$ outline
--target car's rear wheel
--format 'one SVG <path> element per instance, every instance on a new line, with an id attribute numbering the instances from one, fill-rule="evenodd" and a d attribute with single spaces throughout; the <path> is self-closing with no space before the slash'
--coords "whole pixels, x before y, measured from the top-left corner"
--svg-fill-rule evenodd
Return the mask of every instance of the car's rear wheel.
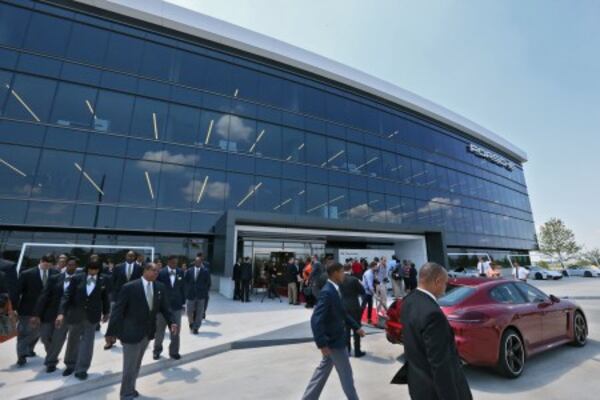
<path id="1" fill-rule="evenodd" d="M 526 355 L 523 341 L 519 334 L 513 329 L 507 329 L 503 335 L 500 344 L 500 356 L 498 362 L 498 368 L 501 374 L 509 378 L 518 378 L 524 370 Z"/>
<path id="2" fill-rule="evenodd" d="M 535 279 L 538 280 L 542 280 L 543 278 L 542 274 L 538 272 L 535 275 Z"/>
<path id="3" fill-rule="evenodd" d="M 578 347 L 584 347 L 587 341 L 588 331 L 587 323 L 584 316 L 580 311 L 576 311 L 573 322 L 574 339 L 572 343 Z"/>
<path id="4" fill-rule="evenodd" d="M 588 271 L 587 270 L 584 274 L 584 277 L 592 277 L 592 273 Z"/>

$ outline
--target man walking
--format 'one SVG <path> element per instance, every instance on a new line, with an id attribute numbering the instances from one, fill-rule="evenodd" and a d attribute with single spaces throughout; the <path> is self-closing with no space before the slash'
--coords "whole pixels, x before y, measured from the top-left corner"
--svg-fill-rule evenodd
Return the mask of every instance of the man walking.
<path id="1" fill-rule="evenodd" d="M 110 286 L 111 290 L 111 309 L 113 308 L 118 298 L 118 296 L 123 285 L 131 281 L 138 279 L 142 276 L 142 266 L 137 262 L 138 256 L 134 251 L 130 250 L 126 254 L 125 262 L 114 267 L 111 278 L 111 282 Z M 107 341 L 104 347 L 105 350 L 110 349 L 114 344 Z"/>
<path id="2" fill-rule="evenodd" d="M 315 400 L 319 398 L 334 365 L 340 379 L 344 393 L 349 400 L 357 400 L 358 396 L 354 387 L 353 376 L 348 354 L 346 349 L 347 341 L 345 323 L 349 324 L 362 337 L 365 333 L 358 323 L 348 315 L 343 306 L 339 288 L 344 279 L 344 273 L 342 265 L 338 263 L 329 263 L 326 268 L 328 276 L 328 281 L 322 289 L 311 319 L 311 326 L 315 342 L 323 356 L 308 385 L 302 398 L 304 400 Z"/>
<path id="3" fill-rule="evenodd" d="M 210 262 L 206 261 L 202 252 L 198 252 L 196 257 L 200 258 L 200 262 L 204 267 L 205 268 L 209 275 L 209 290 L 208 290 L 204 304 L 202 319 L 206 319 L 206 313 L 208 306 L 208 305 L 210 298 L 210 286 L 211 282 L 210 277 Z"/>
<path id="4" fill-rule="evenodd" d="M 198 256 L 195 260 L 194 266 L 187 271 L 184 279 L 186 303 L 186 309 L 191 332 L 197 335 L 202 323 L 205 305 L 210 287 L 210 273 L 202 261 L 202 257 Z"/>
<path id="5" fill-rule="evenodd" d="M 298 269 L 295 263 L 294 257 L 290 257 L 286 266 L 286 275 L 288 287 L 288 300 L 290 305 L 298 305 L 298 289 L 297 285 L 298 281 L 299 273 Z"/>
<path id="6" fill-rule="evenodd" d="M 317 302 L 318 300 L 320 291 L 327 281 L 327 274 L 317 255 L 313 255 L 312 264 L 312 271 L 309 280 L 311 284 L 312 294 L 315 298 Z"/>
<path id="7" fill-rule="evenodd" d="M 241 265 L 240 271 L 241 289 L 241 302 L 250 302 L 249 297 L 250 287 L 250 283 L 252 279 L 252 266 L 250 262 L 250 257 L 245 257 L 244 261 Z"/>
<path id="8" fill-rule="evenodd" d="M 375 294 L 375 275 L 378 265 L 377 261 L 372 261 L 369 267 L 370 267 L 363 275 L 362 282 L 365 292 L 361 306 L 362 310 L 367 309 L 367 320 L 370 325 L 372 321 L 372 317 L 373 297 Z"/>
<path id="9" fill-rule="evenodd" d="M 130 400 L 140 396 L 135 388 L 144 353 L 150 340 L 154 338 L 156 327 L 156 318 L 159 313 L 164 317 L 170 327 L 171 333 L 175 335 L 178 331 L 178 326 L 173 322 L 169 308 L 164 286 L 161 282 L 155 282 L 158 275 L 158 267 L 151 262 L 144 265 L 142 278 L 128 283 L 123 286 L 119 297 L 112 312 L 109 325 L 106 334 L 111 343 L 119 337 L 123 345 L 123 369 L 120 396 L 121 400 Z"/>
<path id="10" fill-rule="evenodd" d="M 184 274 L 182 270 L 177 267 L 178 256 L 170 255 L 167 262 L 167 267 L 162 269 L 159 273 L 157 281 L 162 283 L 165 287 L 165 292 L 172 315 L 173 321 L 177 326 L 181 326 L 181 321 L 183 309 L 185 303 Z M 166 328 L 167 322 L 162 314 L 158 314 L 157 318 L 156 337 L 155 335 L 153 356 L 154 360 L 158 360 L 163 349 L 162 345 Z M 180 333 L 175 334 L 170 333 L 169 357 L 178 361 L 181 357 L 179 353 L 180 345 Z"/>
<path id="11" fill-rule="evenodd" d="M 18 313 L 17 346 L 17 352 L 18 358 L 17 365 L 22 366 L 26 364 L 26 358 L 35 356 L 34 348 L 40 336 L 40 328 L 39 324 L 31 323 L 34 316 L 35 318 L 35 309 L 39 298 L 43 290 L 48 283 L 51 276 L 58 273 L 52 266 L 52 256 L 48 254 L 41 257 L 38 267 L 28 269 L 20 274 L 18 281 L 18 301 L 15 307 Z M 44 343 L 46 354 L 49 352 L 49 343 Z"/>
<path id="12" fill-rule="evenodd" d="M 352 275 L 352 264 L 349 263 L 343 267 L 345 275 L 343 281 L 339 286 L 344 307 L 349 316 L 360 326 L 361 324 L 362 309 L 358 300 L 366 293 L 361 283 L 356 277 Z M 351 346 L 350 333 L 353 332 L 354 346 L 354 355 L 358 358 L 362 357 L 367 354 L 361 350 L 361 337 L 356 330 L 352 328 L 352 325 L 346 323 L 347 346 L 349 354 L 351 350 Z"/>
<path id="13" fill-rule="evenodd" d="M 67 334 L 68 328 L 66 324 L 60 327 L 55 327 L 55 322 L 58 315 L 62 298 L 64 293 L 69 287 L 75 276 L 79 263 L 78 259 L 74 257 L 69 257 L 66 264 L 64 272 L 53 275 L 39 297 L 35 310 L 35 316 L 32 322 L 35 325 L 41 325 L 41 339 L 43 343 L 47 343 L 49 350 L 45 357 L 46 372 L 51 373 L 55 371 L 58 363 L 58 357 L 64 345 Z M 77 354 L 76 350 L 71 346 L 67 348 L 64 360 L 67 369 L 73 370 L 75 366 Z"/>
<path id="14" fill-rule="evenodd" d="M 234 295 L 233 299 L 236 300 L 242 300 L 241 295 L 241 277 L 240 273 L 242 261 L 240 257 L 234 265 L 233 268 L 232 280 L 234 281 Z"/>
<path id="15" fill-rule="evenodd" d="M 77 360 L 73 370 L 67 367 L 63 375 L 69 375 L 73 371 L 75 377 L 81 380 L 87 379 L 87 372 L 92 362 L 96 326 L 100 321 L 107 322 L 109 317 L 110 309 L 108 282 L 106 278 L 100 274 L 102 263 L 97 261 L 88 263 L 83 274 L 78 274 L 65 292 L 61 302 L 59 313 L 56 320 L 56 328 L 61 329 L 64 323 L 69 324 L 69 338 L 67 347 L 76 346 L 77 350 Z"/>
<path id="16" fill-rule="evenodd" d="M 420 268 L 418 288 L 405 298 L 402 309 L 403 339 L 407 363 L 403 367 L 406 371 L 408 380 L 409 392 L 412 399 L 419 400 L 434 400 L 438 399 L 457 400 L 468 400 L 472 398 L 469 386 L 460 363 L 453 332 L 446 317 L 437 303 L 437 299 L 445 293 L 448 277 L 446 270 L 440 265 L 433 263 L 427 263 Z"/>

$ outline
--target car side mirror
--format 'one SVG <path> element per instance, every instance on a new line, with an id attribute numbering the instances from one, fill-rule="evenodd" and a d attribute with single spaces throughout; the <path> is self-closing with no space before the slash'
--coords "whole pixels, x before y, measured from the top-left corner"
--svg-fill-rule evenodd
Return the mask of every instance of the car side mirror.
<path id="1" fill-rule="evenodd" d="M 557 297 L 551 294 L 549 297 L 553 304 L 554 303 L 559 303 L 560 301 L 561 300 Z"/>

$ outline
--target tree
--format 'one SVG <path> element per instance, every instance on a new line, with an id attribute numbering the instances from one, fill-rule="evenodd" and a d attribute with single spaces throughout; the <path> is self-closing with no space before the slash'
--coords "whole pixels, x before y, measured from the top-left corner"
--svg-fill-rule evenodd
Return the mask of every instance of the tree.
<path id="1" fill-rule="evenodd" d="M 580 251 L 581 247 L 576 243 L 574 233 L 566 227 L 562 220 L 556 218 L 552 218 L 540 227 L 540 251 L 547 255 L 558 258 L 564 270 L 565 267 L 564 261 Z"/>
<path id="2" fill-rule="evenodd" d="M 597 266 L 600 266 L 600 249 L 596 248 L 592 248 L 592 249 L 584 251 L 583 251 L 581 255 L 584 260 L 593 264 Z"/>

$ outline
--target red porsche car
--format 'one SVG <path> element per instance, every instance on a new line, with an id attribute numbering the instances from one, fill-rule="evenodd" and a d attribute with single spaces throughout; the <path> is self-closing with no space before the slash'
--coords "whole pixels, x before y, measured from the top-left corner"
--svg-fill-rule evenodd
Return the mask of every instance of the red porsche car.
<path id="1" fill-rule="evenodd" d="M 547 295 L 535 287 L 524 282 L 500 279 L 474 278 L 454 278 L 449 281 L 447 291 L 438 301 L 454 332 L 458 352 L 464 362 L 471 365 L 495 367 L 504 375 L 510 378 L 517 378 L 522 374 L 528 357 L 566 343 L 571 343 L 576 346 L 584 346 L 587 340 L 588 326 L 585 314 L 579 306 L 570 301 Z M 402 325 L 401 321 L 402 299 L 397 299 L 389 306 L 386 327 L 387 338 L 392 343 L 402 343 Z"/>

